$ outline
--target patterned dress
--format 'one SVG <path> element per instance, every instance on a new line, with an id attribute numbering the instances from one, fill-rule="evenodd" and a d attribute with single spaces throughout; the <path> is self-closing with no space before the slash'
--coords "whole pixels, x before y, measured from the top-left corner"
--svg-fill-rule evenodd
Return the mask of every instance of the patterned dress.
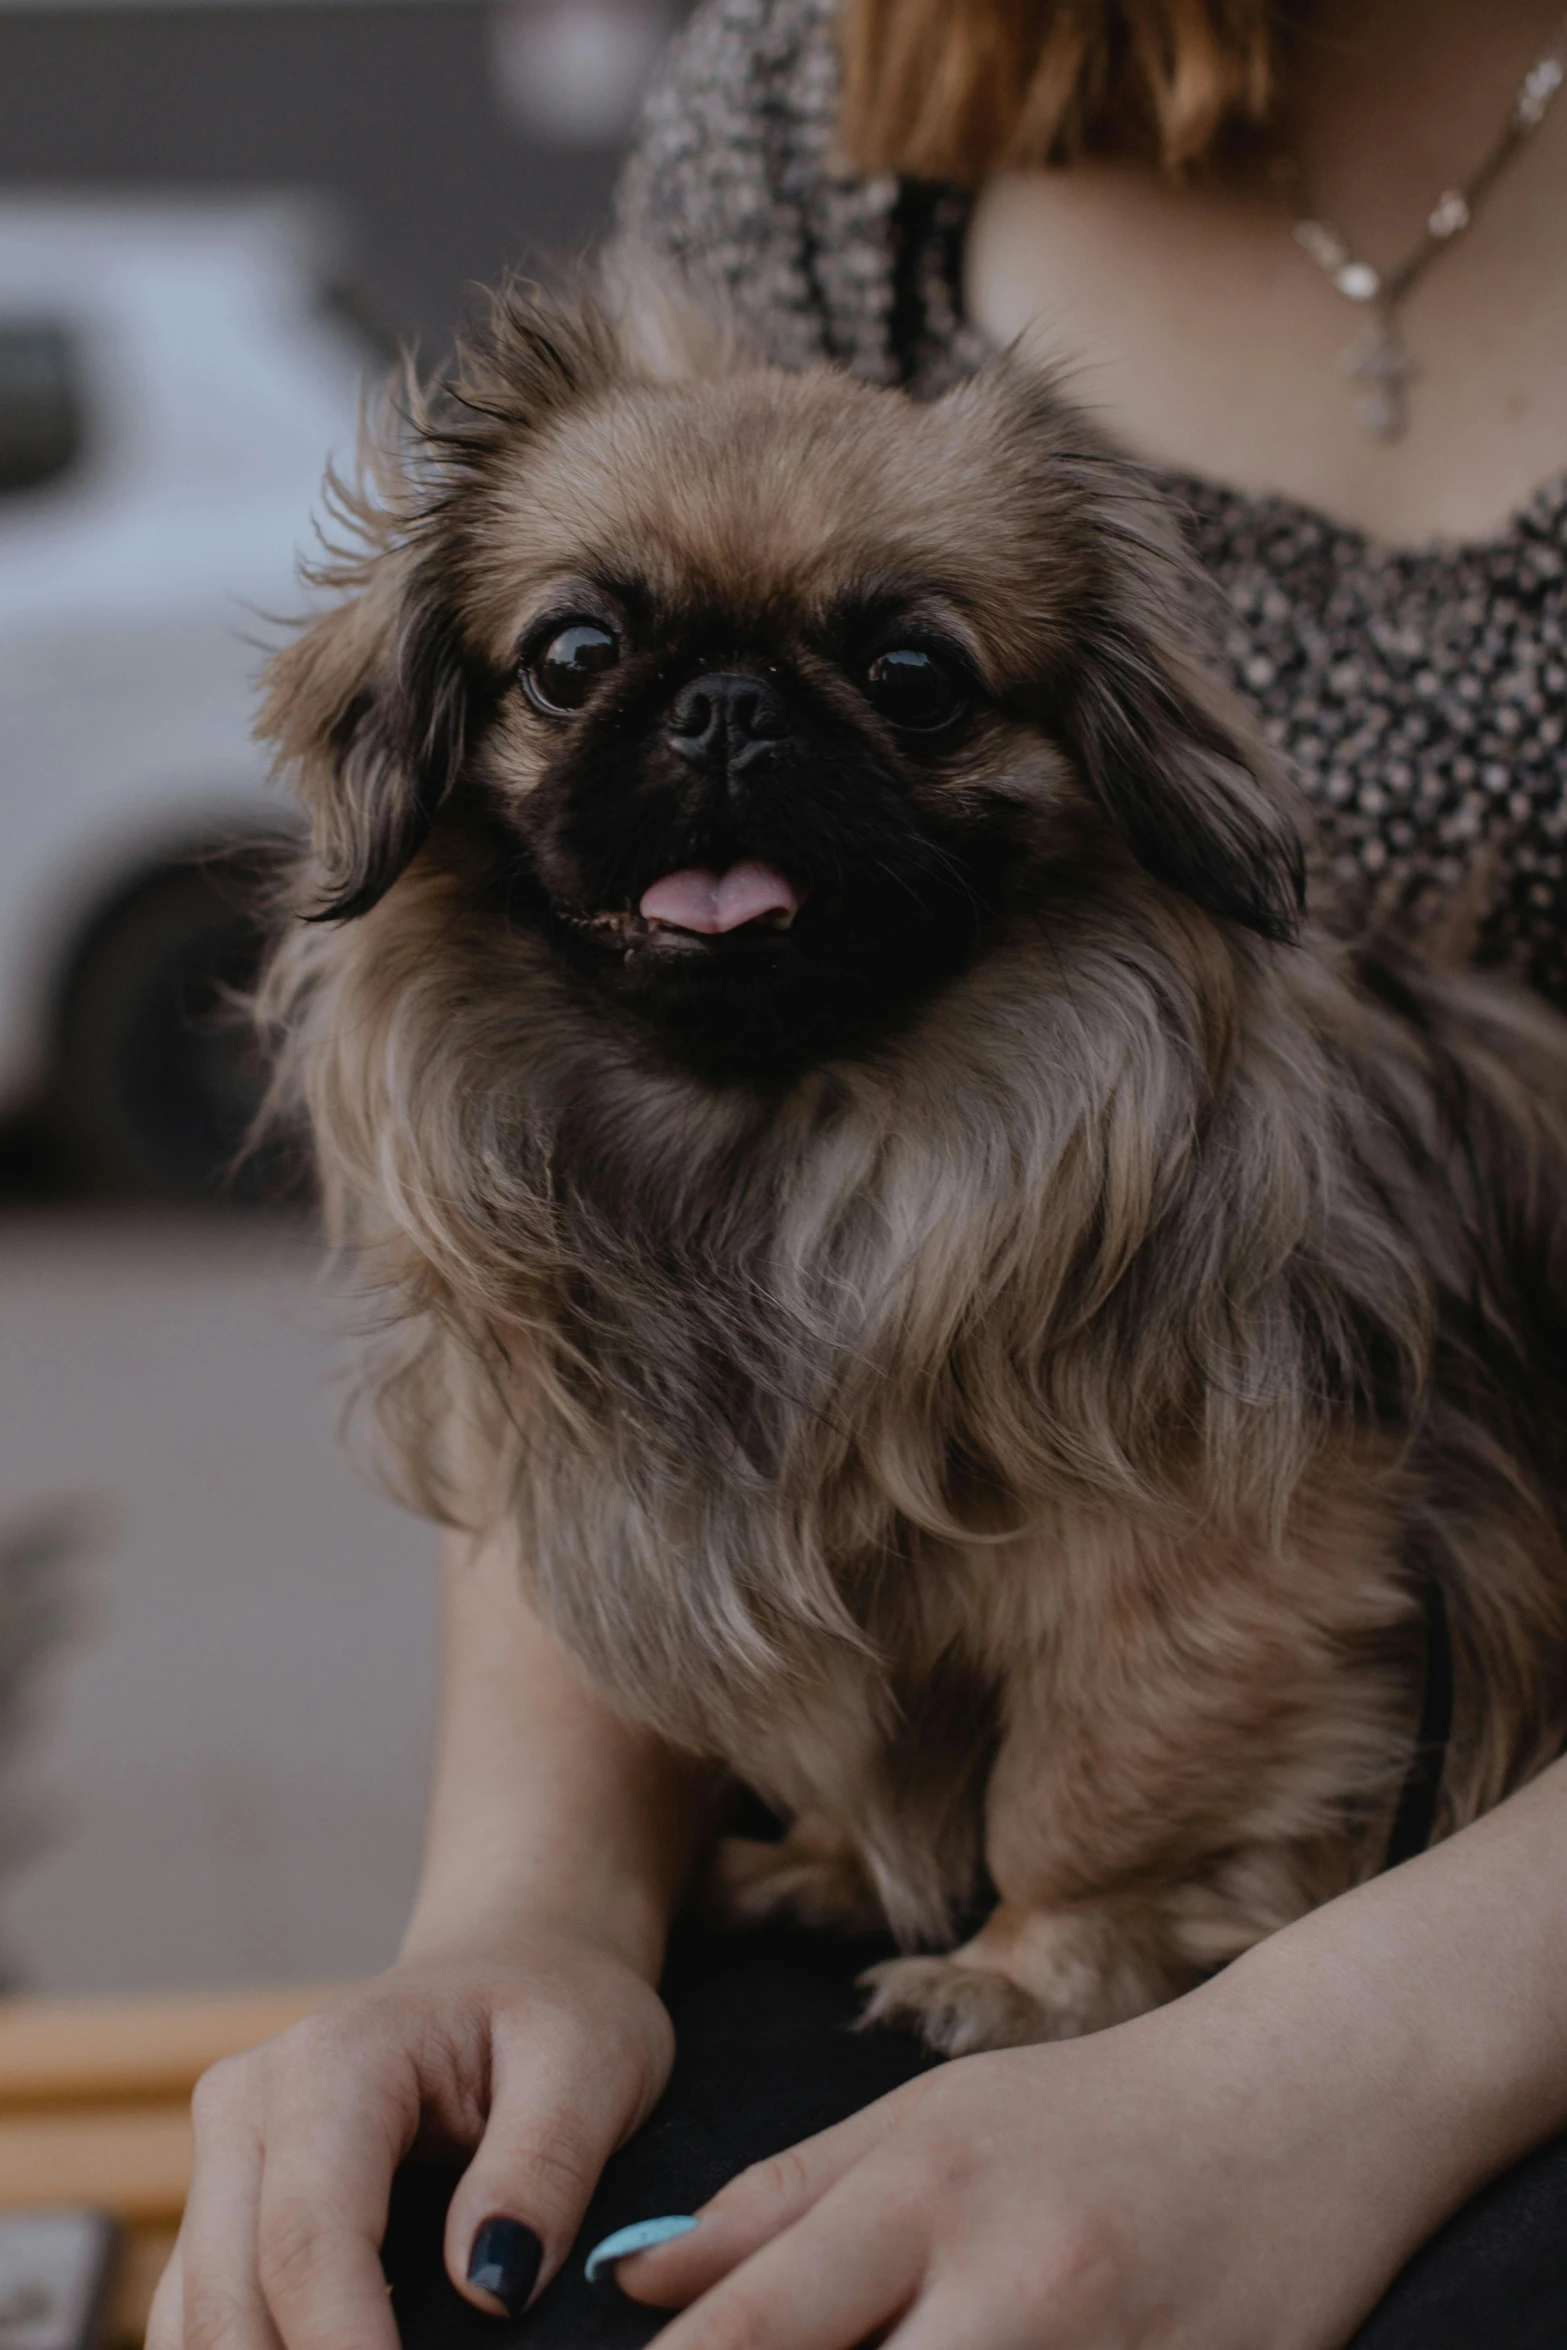
<path id="1" fill-rule="evenodd" d="M 1300 504 L 1182 476 L 1160 477 L 1181 508 L 1191 544 L 1222 593 L 1221 657 L 1315 802 L 1329 858 L 1349 896 L 1383 919 L 1426 920 L 1462 892 L 1480 904 L 1479 959 L 1511 970 L 1567 1006 L 1567 473 L 1486 541 L 1390 550 Z M 962 313 L 961 267 L 970 199 L 956 188 L 852 174 L 833 153 L 839 89 L 834 0 L 701 0 L 653 90 L 621 193 L 622 223 L 654 248 L 687 260 L 724 291 L 761 345 L 786 366 L 832 360 L 869 379 L 930 393 L 984 359 L 988 345 Z"/>

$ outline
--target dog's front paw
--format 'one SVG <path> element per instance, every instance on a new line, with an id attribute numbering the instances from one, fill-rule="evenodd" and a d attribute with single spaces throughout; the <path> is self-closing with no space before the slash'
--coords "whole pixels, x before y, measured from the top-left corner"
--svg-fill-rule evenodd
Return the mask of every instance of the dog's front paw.
<path id="1" fill-rule="evenodd" d="M 696 1908 L 704 1920 L 726 1926 L 756 1926 L 781 1921 L 843 1933 L 883 1930 L 886 1918 L 852 1845 L 822 1823 L 800 1821 L 776 1844 L 732 1836 L 720 1839 L 709 1860 L 698 1890 Z"/>
<path id="2" fill-rule="evenodd" d="M 1122 1904 L 1085 1904 L 1072 1910 L 1031 1912 L 1003 1902 L 971 1940 L 947 1956 L 901 1959 L 873 1968 L 860 1981 L 873 1993 L 864 2021 L 885 2022 L 918 2033 L 932 2048 L 949 2055 L 1078 2036 L 1142 2014 L 1191 1984 L 1196 1972 L 1171 1965 L 1152 1913 Z"/>
<path id="3" fill-rule="evenodd" d="M 871 1994 L 861 2020 L 864 2025 L 885 2024 L 917 2035 L 936 2053 L 953 2056 L 1028 2043 L 1055 2036 L 1049 2017 L 1033 1997 L 998 1970 L 968 1966 L 951 1957 L 909 1957 L 885 1962 L 866 1971 L 858 1981 Z"/>

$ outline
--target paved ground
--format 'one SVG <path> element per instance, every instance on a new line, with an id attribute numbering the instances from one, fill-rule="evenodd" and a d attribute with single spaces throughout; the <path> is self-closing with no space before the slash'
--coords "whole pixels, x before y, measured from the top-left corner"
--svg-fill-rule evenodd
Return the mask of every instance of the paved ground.
<path id="1" fill-rule="evenodd" d="M 433 1534 L 368 1492 L 336 1448 L 329 1381 L 344 1317 L 304 1239 L 241 1221 L 179 1224 L 59 1216 L 0 1219 L 0 1527 L 57 1498 L 82 1497 L 98 1533 L 74 1571 L 76 1630 L 44 1685 L 21 1763 L 0 1792 L 0 1822 L 24 1797 L 45 1837 L 38 1855 L 0 1878 L 0 1953 L 30 1986 L 66 1990 L 310 1978 L 366 1971 L 390 1955 L 414 1875 L 433 1694 Z"/>

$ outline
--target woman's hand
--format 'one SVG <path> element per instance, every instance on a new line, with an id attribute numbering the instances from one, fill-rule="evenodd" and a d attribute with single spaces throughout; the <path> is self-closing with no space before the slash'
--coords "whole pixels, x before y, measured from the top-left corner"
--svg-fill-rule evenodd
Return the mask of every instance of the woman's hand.
<path id="1" fill-rule="evenodd" d="M 895 2350 L 1338 2350 L 1416 2248 L 1485 2180 L 1567 2123 L 1567 1990 L 1559 1958 L 1567 1925 L 1567 1761 L 1460 1835 L 1277 1933 L 1204 1986 L 1160 2011 L 1083 2040 L 957 2060 L 733 2182 L 705 2208 L 693 2233 L 619 2265 L 619 2283 L 639 2300 L 686 2311 L 659 2339 L 659 2350 L 846 2350 L 883 2338 Z"/>
<path id="2" fill-rule="evenodd" d="M 482 1546 L 454 1536 L 445 1563 L 446 1682 L 424 1871 L 401 1959 L 387 1973 L 259 2049 L 213 2067 L 196 2089 L 194 2173 L 179 2242 L 152 2311 L 148 2350 L 399 2350 L 378 2256 L 396 2164 L 415 2147 L 472 2154 L 447 2220 L 446 2262 L 454 2282 L 479 2308 L 521 2310 L 564 2258 L 606 2157 L 645 2117 L 668 2079 L 674 2034 L 656 1990 L 668 1920 L 713 1816 L 712 1775 L 616 1717 L 578 1679 L 551 1634 L 524 1603 L 516 1558 L 503 1540 Z"/>
<path id="3" fill-rule="evenodd" d="M 1357 2258 L 1351 2211 L 1310 2202 L 1331 2185 L 1275 2104 L 1276 2084 L 1258 2081 L 1249 2102 L 1161 2017 L 1158 2027 L 1124 2026 L 1084 2041 L 961 2059 L 910 2084 L 844 2124 L 739 2177 L 705 2208 L 691 2235 L 619 2265 L 622 2289 L 657 2306 L 692 2306 L 660 2339 L 660 2350 L 847 2350 L 882 2339 L 901 2350 L 1303 2350 L 1337 2350 L 1384 2280 L 1385 2245 Z"/>
<path id="4" fill-rule="evenodd" d="M 1417 2195 L 1402 2212 L 1396 2171 L 1370 2174 L 1332 2128 L 1331 2100 L 1313 2099 L 1301 2082 L 1236 2065 L 1187 2004 L 1082 2041 L 961 2059 L 908 2085 L 842 2125 L 739 2177 L 706 2207 L 691 2235 L 619 2265 L 622 2289 L 657 2306 L 695 2305 L 660 2338 L 660 2350 L 851 2350 L 890 2329 L 890 2350 L 1278 2350 L 1337 2350 L 1423 2231 Z"/>
<path id="5" fill-rule="evenodd" d="M 415 2146 L 472 2153 L 447 2219 L 445 2258 L 453 2280 L 479 2307 L 520 2309 L 565 2256 L 607 2155 L 644 2119 L 668 2078 L 674 2039 L 664 2007 L 642 1973 L 595 1942 L 564 1931 L 498 1937 L 495 1951 L 406 1959 L 369 1985 L 255 2050 L 214 2066 L 195 2092 L 195 2176 L 178 2244 L 153 2306 L 148 2350 L 397 2350 L 378 2254 L 394 2168 Z M 468 2279 L 476 2236 L 496 2217 L 517 2224 L 488 2234 L 488 2292 Z"/>

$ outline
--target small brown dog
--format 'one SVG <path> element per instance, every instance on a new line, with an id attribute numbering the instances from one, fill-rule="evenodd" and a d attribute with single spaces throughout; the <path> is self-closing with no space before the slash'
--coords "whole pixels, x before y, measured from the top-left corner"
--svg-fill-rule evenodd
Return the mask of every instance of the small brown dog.
<path id="1" fill-rule="evenodd" d="M 781 1846 L 727 1846 L 718 1869 L 732 1910 L 888 1920 L 914 1954 L 876 1970 L 872 2006 L 950 2051 L 1083 2031 L 1147 2009 L 1381 1864 L 1421 1713 L 1429 1592 L 1444 1594 L 1458 1679 L 1438 1831 L 1468 1821 L 1557 1753 L 1567 1729 L 1567 1028 L 1519 993 L 1353 948 L 1302 919 L 1302 813 L 1249 722 L 1203 665 L 1194 584 L 1156 499 L 1044 378 L 1010 361 L 926 404 L 825 371 L 793 377 L 711 353 L 672 373 L 595 301 L 516 295 L 355 511 L 363 544 L 331 574 L 342 597 L 275 661 L 265 722 L 314 826 L 306 905 L 267 990 L 337 1226 L 367 1251 L 387 1309 L 374 1395 L 407 1492 L 435 1515 L 511 1533 L 530 1596 L 616 1706 L 726 1763 L 796 1821 Z M 987 1885 L 995 1903 L 973 1939 L 948 1947 Z"/>

